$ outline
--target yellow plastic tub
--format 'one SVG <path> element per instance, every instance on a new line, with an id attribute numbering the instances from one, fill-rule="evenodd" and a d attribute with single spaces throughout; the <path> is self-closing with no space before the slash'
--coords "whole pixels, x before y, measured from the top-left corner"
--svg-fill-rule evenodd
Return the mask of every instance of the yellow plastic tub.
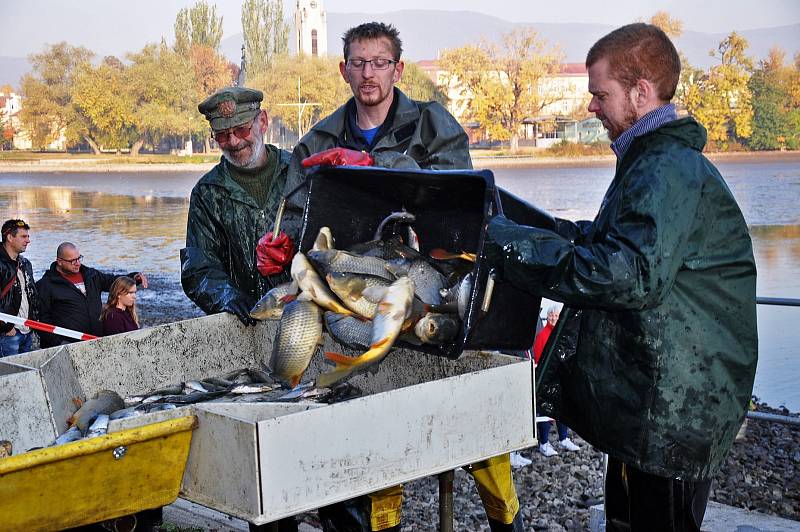
<path id="1" fill-rule="evenodd" d="M 58 530 L 101 521 L 172 503 L 177 498 L 188 455 L 193 429 L 197 422 L 195 416 L 186 416 L 94 438 L 27 452 L 23 454 L 0 459 L 0 513 L 3 530 L 37 531 Z"/>

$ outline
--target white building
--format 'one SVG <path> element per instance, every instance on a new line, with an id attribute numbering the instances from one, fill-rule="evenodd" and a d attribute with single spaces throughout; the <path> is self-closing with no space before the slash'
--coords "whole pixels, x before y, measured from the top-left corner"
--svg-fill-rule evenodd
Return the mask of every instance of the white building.
<path id="1" fill-rule="evenodd" d="M 322 0 L 297 0 L 295 12 L 295 42 L 298 55 L 303 54 L 315 57 L 327 55 L 327 19 Z"/>
<path id="2" fill-rule="evenodd" d="M 0 92 L 0 122 L 2 126 L 0 142 L 7 140 L 11 140 L 14 149 L 27 150 L 31 150 L 33 147 L 30 134 L 22 125 L 19 115 L 22 108 L 22 100 L 20 95 L 14 92 L 8 93 Z M 62 151 L 66 150 L 66 138 L 63 132 L 59 132 L 46 148 L 47 150 Z"/>

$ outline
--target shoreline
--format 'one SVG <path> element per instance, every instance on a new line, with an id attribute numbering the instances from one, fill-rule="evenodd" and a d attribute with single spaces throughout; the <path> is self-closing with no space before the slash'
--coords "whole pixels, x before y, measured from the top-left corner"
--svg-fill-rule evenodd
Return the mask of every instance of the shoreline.
<path id="1" fill-rule="evenodd" d="M 150 161 L 117 163 L 110 158 L 96 159 L 43 158 L 34 160 L 16 161 L 0 160 L 0 174 L 9 173 L 78 173 L 93 172 L 108 173 L 137 172 L 206 172 L 216 165 L 217 161 L 206 163 L 162 163 Z M 566 157 L 527 155 L 518 156 L 508 155 L 486 155 L 474 150 L 471 154 L 475 169 L 543 167 L 590 167 L 613 166 L 617 160 L 613 154 L 603 155 L 590 155 L 578 157 Z M 764 151 L 762 152 L 713 152 L 704 154 L 713 162 L 735 161 L 740 162 L 789 161 L 800 162 L 800 151 Z"/>

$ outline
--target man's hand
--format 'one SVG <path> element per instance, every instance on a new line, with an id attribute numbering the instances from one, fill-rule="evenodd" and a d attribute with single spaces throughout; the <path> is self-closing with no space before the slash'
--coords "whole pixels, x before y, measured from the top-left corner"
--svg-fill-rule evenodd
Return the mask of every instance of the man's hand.
<path id="1" fill-rule="evenodd" d="M 12 336 L 16 335 L 17 331 L 15 327 L 12 327 L 6 334 L 6 336 Z"/>
<path id="2" fill-rule="evenodd" d="M 223 311 L 233 314 L 246 326 L 254 326 L 258 321 L 250 316 L 249 312 L 252 307 L 252 305 L 247 302 L 244 297 L 239 297 L 231 299 L 223 308 Z"/>
<path id="3" fill-rule="evenodd" d="M 142 288 L 146 289 L 148 286 L 148 282 L 146 276 L 142 273 L 138 273 L 134 276 L 134 280 L 137 284 L 141 284 Z"/>
<path id="4" fill-rule="evenodd" d="M 363 151 L 359 151 L 338 147 L 326 150 L 312 155 L 302 160 L 301 164 L 305 168 L 319 165 L 326 166 L 341 166 L 345 165 L 360 166 L 374 166 L 374 160 L 371 155 Z"/>
<path id="5" fill-rule="evenodd" d="M 274 275 L 283 271 L 287 265 L 291 263 L 295 253 L 295 246 L 287 234 L 281 231 L 274 240 L 272 230 L 260 238 L 256 248 L 257 269 L 261 275 L 266 276 Z"/>

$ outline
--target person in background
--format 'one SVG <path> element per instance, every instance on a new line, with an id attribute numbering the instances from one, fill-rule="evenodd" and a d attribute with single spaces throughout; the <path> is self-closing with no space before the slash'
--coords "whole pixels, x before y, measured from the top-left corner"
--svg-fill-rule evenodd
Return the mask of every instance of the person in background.
<path id="1" fill-rule="evenodd" d="M 551 349 L 544 353 L 537 369 L 537 399 L 543 413 L 564 421 L 589 444 L 608 455 L 605 489 L 606 531 L 700 531 L 713 475 L 720 469 L 750 402 L 757 362 L 756 269 L 748 227 L 737 202 L 718 170 L 702 153 L 707 137 L 705 128 L 690 117 L 679 118 L 672 102 L 681 72 L 680 56 L 665 32 L 650 24 L 637 23 L 618 28 L 596 42 L 586 56 L 591 100 L 588 106 L 608 131 L 617 160 L 615 175 L 593 222 L 552 219 L 534 226 L 520 226 L 500 215 L 489 221 L 484 249 L 487 267 L 515 286 L 565 304 Z"/>
<path id="2" fill-rule="evenodd" d="M 30 261 L 22 256 L 30 242 L 30 226 L 21 219 L 9 219 L 2 224 L 2 246 L 0 246 L 0 312 L 24 319 L 38 320 L 39 302 Z M 0 321 L 0 358 L 30 351 L 32 347 L 33 333 L 29 327 Z"/>
<path id="3" fill-rule="evenodd" d="M 412 169 L 472 169 L 468 145 L 468 136 L 453 116 L 438 102 L 422 102 L 411 100 L 396 87 L 403 73 L 402 44 L 397 29 L 384 23 L 370 22 L 349 29 L 343 36 L 343 59 L 338 66 L 342 78 L 350 85 L 353 95 L 349 101 L 313 127 L 298 143 L 293 152 L 284 193 L 287 198 L 284 226 L 293 239 L 299 237 L 307 188 L 305 180 L 312 167 L 354 165 Z M 394 486 L 371 494 L 319 509 L 320 519 L 325 532 L 399 530 L 401 526 L 402 486 Z M 509 454 L 503 454 L 465 467 L 474 479 L 492 531 L 522 531 L 524 527 L 512 475 Z"/>
<path id="4" fill-rule="evenodd" d="M 100 316 L 102 308 L 101 294 L 108 291 L 119 274 L 106 273 L 82 264 L 83 256 L 76 245 L 70 242 L 63 242 L 57 247 L 55 260 L 36 284 L 41 304 L 41 322 L 98 336 L 104 334 Z M 42 332 L 40 336 L 43 348 L 78 341 L 73 339 Z M 126 275 L 146 289 L 148 284 L 146 275 L 137 271 Z"/>
<path id="5" fill-rule="evenodd" d="M 114 281 L 109 290 L 107 301 L 100 314 L 103 336 L 107 336 L 132 331 L 139 329 L 139 322 L 136 309 L 136 294 L 137 290 L 135 281 L 128 276 L 120 276 Z"/>
<path id="6" fill-rule="evenodd" d="M 545 346 L 559 318 L 561 308 L 560 305 L 552 305 L 547 310 L 545 326 L 539 332 L 535 338 L 533 348 L 533 354 L 534 362 L 538 363 Z M 539 452 L 545 456 L 549 457 L 557 455 L 558 453 L 549 442 L 549 437 L 552 421 L 537 422 L 537 430 L 539 437 Z M 560 421 L 556 420 L 559 441 L 557 445 L 562 449 L 568 451 L 577 451 L 581 448 L 573 442 L 568 436 L 568 426 Z"/>
<path id="7" fill-rule="evenodd" d="M 269 122 L 266 112 L 260 108 L 263 95 L 260 91 L 244 87 L 227 87 L 219 90 L 198 105 L 198 109 L 209 121 L 212 136 L 222 149 L 222 160 L 198 181 L 191 192 L 186 235 L 186 246 L 180 251 L 182 287 L 187 296 L 207 314 L 225 312 L 235 315 L 245 326 L 255 325 L 256 320 L 248 314 L 257 301 L 271 288 L 290 279 L 286 267 L 293 257 L 294 245 L 284 232 L 273 238 L 272 232 L 289 164 L 289 153 L 263 141 Z"/>

